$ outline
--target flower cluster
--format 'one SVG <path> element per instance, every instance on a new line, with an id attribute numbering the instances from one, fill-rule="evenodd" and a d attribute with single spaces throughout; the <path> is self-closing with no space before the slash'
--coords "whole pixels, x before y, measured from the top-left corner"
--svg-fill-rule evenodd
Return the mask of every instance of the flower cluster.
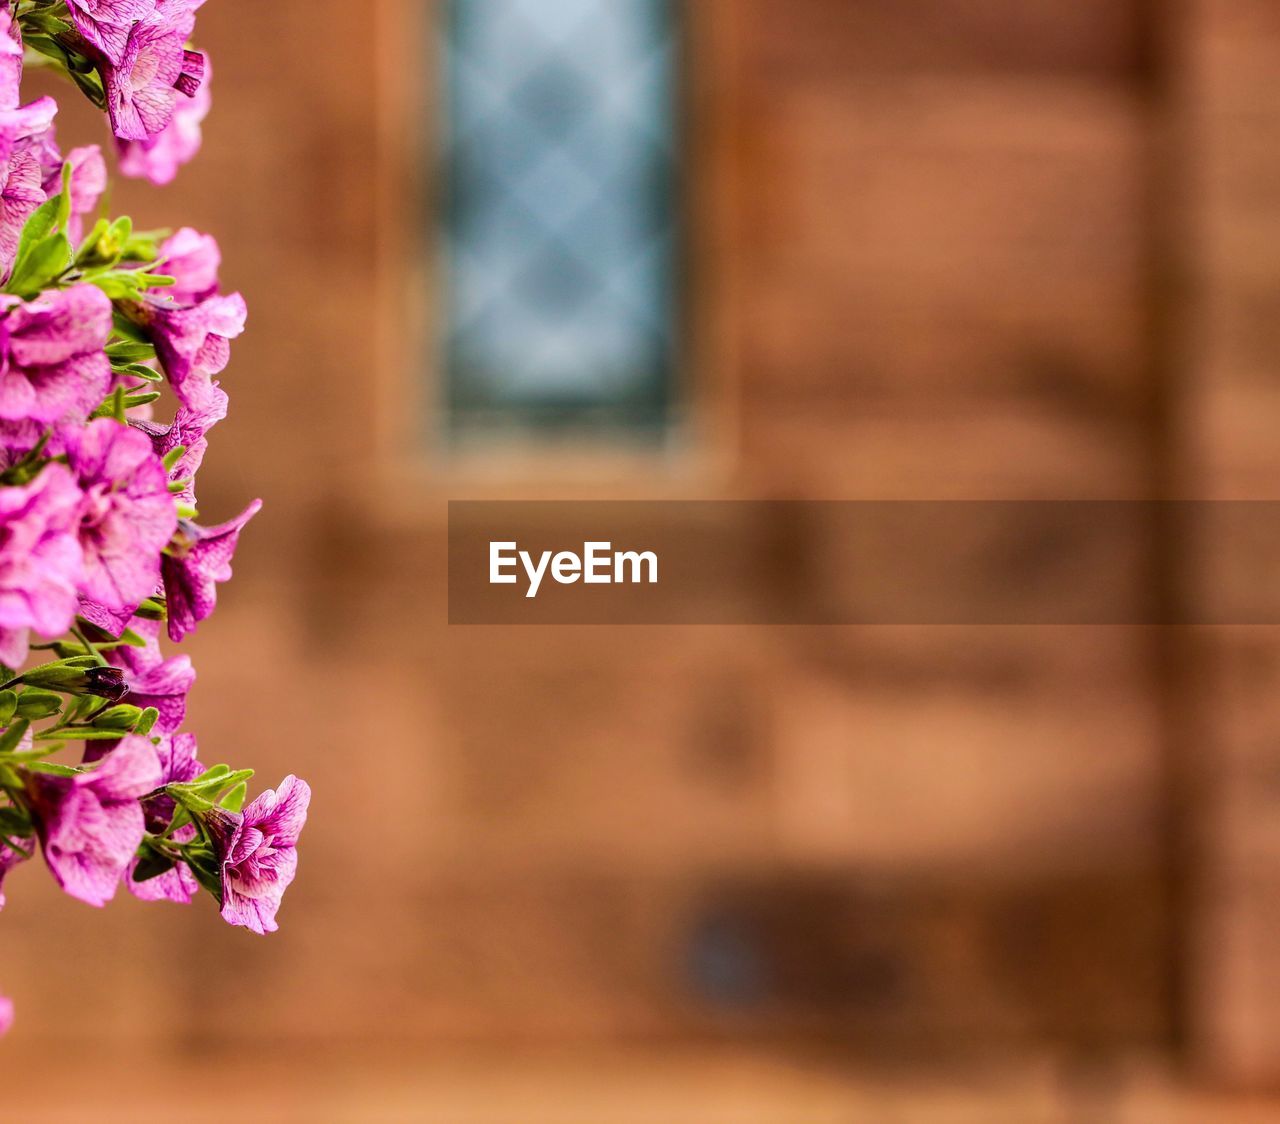
<path id="1" fill-rule="evenodd" d="M 309 788 L 293 775 L 246 804 L 250 771 L 200 763 L 195 736 L 182 730 L 195 673 L 188 656 L 165 654 L 161 638 L 179 642 L 212 613 L 242 531 L 261 505 L 256 501 L 230 521 L 209 527 L 198 520 L 195 483 L 212 428 L 227 415 L 228 398 L 218 381 L 247 317 L 244 300 L 220 289 L 220 254 L 214 238 L 186 228 L 172 234 L 136 232 L 129 219 L 98 216 L 108 174 L 97 145 L 61 152 L 54 134 L 55 101 L 20 102 L 23 60 L 36 57 L 64 71 L 108 115 L 121 169 L 165 183 L 199 146 L 199 123 L 208 109 L 208 59 L 188 46 L 201 0 L 0 0 L 0 907 L 7 873 L 39 853 L 60 888 L 84 902 L 102 907 L 123 885 L 138 898 L 185 903 L 207 890 L 228 922 L 262 934 L 274 930 L 280 901 L 297 868 L 296 843 L 307 814 Z M 11 1005 L 0 997 L 0 1032 L 11 1021 Z"/>
<path id="2" fill-rule="evenodd" d="M 172 181 L 180 167 L 195 156 L 201 145 L 201 125 L 210 108 L 210 69 L 207 55 L 188 46 L 202 0 L 9 0 L 10 17 L 4 42 L 0 47 L 0 101 L 8 111 L 17 110 L 19 81 L 24 48 L 64 72 L 107 116 L 115 138 L 121 172 L 162 184 Z M 33 104 L 51 117 L 56 108 L 47 98 Z M 43 134 L 48 122 L 35 126 Z"/>

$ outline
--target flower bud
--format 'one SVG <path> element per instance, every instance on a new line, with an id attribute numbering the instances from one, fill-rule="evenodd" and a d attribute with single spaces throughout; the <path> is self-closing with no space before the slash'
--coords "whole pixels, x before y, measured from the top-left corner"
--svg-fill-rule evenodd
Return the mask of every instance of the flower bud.
<path id="1" fill-rule="evenodd" d="M 116 730 L 128 732 L 134 731 L 143 715 L 143 710 L 139 707 L 127 704 L 113 706 L 99 714 L 92 720 L 93 726 L 100 729 Z"/>
<path id="2" fill-rule="evenodd" d="M 25 672 L 21 681 L 31 687 L 75 695 L 92 695 L 106 699 L 113 703 L 119 703 L 129 692 L 122 668 L 93 664 L 86 666 L 86 658 L 74 658 L 43 665 Z"/>
<path id="3" fill-rule="evenodd" d="M 125 680 L 123 669 L 112 666 L 99 666 L 85 670 L 88 685 L 85 692 L 108 700 L 113 703 L 118 703 L 129 694 L 129 687 Z"/>

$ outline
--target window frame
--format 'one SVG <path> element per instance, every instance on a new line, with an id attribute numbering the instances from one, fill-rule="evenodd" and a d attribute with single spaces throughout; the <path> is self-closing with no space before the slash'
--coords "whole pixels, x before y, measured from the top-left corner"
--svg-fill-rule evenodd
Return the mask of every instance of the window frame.
<path id="1" fill-rule="evenodd" d="M 551 440 L 523 435 L 470 448 L 451 444 L 444 418 L 441 280 L 444 252 L 432 215 L 442 200 L 437 172 L 444 115 L 438 57 L 423 58 L 415 45 L 436 43 L 429 23 L 443 17 L 439 0 L 424 5 L 407 0 L 376 0 L 378 54 L 374 60 L 378 109 L 375 136 L 377 326 L 374 345 L 375 403 L 372 462 L 381 480 L 394 483 L 400 512 L 406 483 L 421 496 L 456 495 L 461 488 L 474 497 L 686 494 L 726 482 L 736 462 L 739 370 L 738 262 L 741 245 L 738 196 L 739 0 L 681 0 L 684 173 L 678 213 L 684 232 L 681 338 L 684 421 L 673 427 L 668 441 L 635 447 L 597 435 Z"/>

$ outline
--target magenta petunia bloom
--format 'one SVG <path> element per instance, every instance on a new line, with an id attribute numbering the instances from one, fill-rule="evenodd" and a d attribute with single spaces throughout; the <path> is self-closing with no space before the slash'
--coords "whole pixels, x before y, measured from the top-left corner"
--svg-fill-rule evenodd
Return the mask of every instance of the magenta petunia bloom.
<path id="1" fill-rule="evenodd" d="M 60 450 L 55 447 L 60 445 L 59 433 L 55 430 L 50 437 L 48 427 L 30 420 L 14 421 L 0 420 L 0 471 L 6 471 L 13 467 L 47 437 L 46 451 L 56 456 Z"/>
<path id="2" fill-rule="evenodd" d="M 69 188 L 71 199 L 71 215 L 66 234 L 73 245 L 78 245 L 84 236 L 84 219 L 95 211 L 108 183 L 106 164 L 99 145 L 77 147 L 67 154 L 64 163 L 72 168 Z M 47 175 L 43 187 L 47 197 L 60 192 L 64 161 L 58 160 Z"/>
<path id="3" fill-rule="evenodd" d="M 4 844 L 0 844 L 0 910 L 5 906 L 6 900 L 3 888 L 5 878 L 12 869 L 26 861 L 30 856 L 24 855 Z M 30 841 L 24 840 L 22 846 L 30 846 Z"/>
<path id="4" fill-rule="evenodd" d="M 82 496 L 70 472 L 63 465 L 50 464 L 30 484 L 0 488 L 0 661 L 11 667 L 17 667 L 26 659 L 29 631 L 33 630 L 43 637 L 50 638 L 63 634 L 72 624 L 76 609 L 76 591 L 83 576 L 83 555 L 76 535 Z"/>
<path id="5" fill-rule="evenodd" d="M 211 109 L 212 101 L 210 87 L 211 67 L 205 54 L 204 80 L 193 97 L 178 97 L 170 123 L 161 131 L 143 140 L 117 140 L 120 171 L 127 176 L 147 179 L 159 186 L 173 182 L 179 169 L 197 155 L 202 145 L 202 124 Z"/>
<path id="6" fill-rule="evenodd" d="M 164 785 L 189 782 L 202 774 L 206 768 L 197 760 L 198 744 L 194 734 L 161 735 L 155 742 L 155 749 L 160 765 L 162 778 L 157 788 Z M 157 833 L 163 832 L 171 822 L 176 806 L 172 797 L 162 793 L 145 799 L 144 806 L 148 829 Z"/>
<path id="7" fill-rule="evenodd" d="M 135 606 L 119 611 L 112 611 L 90 599 L 79 597 L 77 614 L 115 638 L 119 637 L 129 625 L 133 618 Z"/>
<path id="8" fill-rule="evenodd" d="M 34 148 L 42 150 L 52 150 L 51 134 L 58 109 L 57 103 L 46 95 L 26 105 L 0 108 L 0 156 L 7 158 L 18 151 Z"/>
<path id="9" fill-rule="evenodd" d="M 112 327 L 111 301 L 95 286 L 84 284 L 60 291 L 47 291 L 35 300 L 23 303 L 15 298 L 3 298 L 9 307 L 0 318 L 0 418 L 9 421 L 32 420 L 43 424 L 58 421 L 82 422 L 102 400 L 110 387 L 110 363 L 103 350 Z"/>
<path id="10" fill-rule="evenodd" d="M 159 645 L 160 622 L 136 618 L 128 626 L 147 642 L 144 649 L 125 645 L 108 652 L 110 660 L 124 670 L 129 702 L 141 708 L 155 707 L 159 714 L 155 727 L 155 733 L 169 734 L 180 728 L 185 717 L 188 694 L 196 677 L 190 656 L 182 655 L 165 658 Z"/>
<path id="11" fill-rule="evenodd" d="M 0 910 L 7 903 L 3 889 L 4 880 L 9 871 L 24 861 L 24 857 L 0 843 Z"/>
<path id="12" fill-rule="evenodd" d="M 112 612 L 130 611 L 156 590 L 159 576 L 159 556 L 177 528 L 177 515 L 164 467 L 145 435 L 110 418 L 99 418 L 67 437 L 67 459 L 83 493 L 79 534 L 86 566 L 80 594 Z"/>
<path id="13" fill-rule="evenodd" d="M 247 314 L 245 302 L 239 293 L 209 297 L 197 304 L 185 307 L 167 298 L 154 299 L 133 307 L 133 316 L 149 333 L 169 382 L 180 402 L 196 413 L 208 416 L 226 411 L 226 395 L 212 377 L 224 370 L 230 358 L 230 341 L 243 333 Z"/>
<path id="14" fill-rule="evenodd" d="M 8 6 L 0 10 L 0 109 L 15 109 L 19 104 L 24 51 L 19 27 L 13 20 Z"/>
<path id="15" fill-rule="evenodd" d="M 0 1036 L 7 1034 L 12 1027 L 15 1017 L 15 1010 L 14 1005 L 11 999 L 4 996 L 0 996 Z"/>
<path id="16" fill-rule="evenodd" d="M 154 453 L 162 459 L 179 446 L 185 450 L 171 466 L 169 478 L 172 485 L 181 485 L 181 490 L 174 493 L 177 500 L 196 506 L 195 478 L 207 450 L 207 432 L 225 416 L 225 401 L 212 403 L 220 408 L 209 414 L 201 414 L 184 407 L 179 408 L 172 423 L 167 426 L 148 421 L 131 420 L 130 424 L 151 438 Z"/>
<path id="17" fill-rule="evenodd" d="M 71 777 L 33 774 L 28 785 L 45 860 L 63 891 L 93 906 L 103 906 L 112 898 L 144 835 L 145 825 L 140 798 L 161 785 L 161 766 L 150 739 L 132 735 L 125 737 L 96 767 Z"/>
<path id="18" fill-rule="evenodd" d="M 185 863 L 179 863 L 170 870 L 153 878 L 140 882 L 133 879 L 136 860 L 130 866 L 125 879 L 127 887 L 134 896 L 144 901 L 170 901 L 182 904 L 189 903 L 199 890 L 199 884 Z M 161 768 L 161 779 L 158 786 L 191 781 L 206 771 L 196 757 L 197 743 L 193 734 L 160 737 L 155 747 Z M 144 816 L 147 830 L 160 835 L 166 830 L 175 812 L 175 803 L 172 797 L 161 794 L 143 801 Z M 173 832 L 171 838 L 179 843 L 188 843 L 196 837 L 194 826 L 186 825 Z"/>
<path id="19" fill-rule="evenodd" d="M 182 305 L 197 304 L 215 295 L 218 289 L 221 254 L 217 241 L 210 235 L 199 233 L 190 227 L 180 229 L 158 247 L 158 271 L 175 279 L 175 284 L 166 290 L 166 294 Z"/>
<path id="20" fill-rule="evenodd" d="M 0 264 L 6 274 L 13 267 L 23 227 L 30 216 L 37 210 L 47 197 L 42 185 L 43 173 L 39 160 L 33 152 L 23 151 L 12 155 L 0 169 L 0 225 Z"/>
<path id="21" fill-rule="evenodd" d="M 83 38 L 113 64 L 119 64 L 122 60 L 133 24 L 151 14 L 156 6 L 155 0 L 66 0 L 72 22 Z"/>
<path id="22" fill-rule="evenodd" d="M 278 930 L 275 918 L 285 891 L 295 877 L 297 866 L 296 845 L 307 816 L 311 793 L 307 783 L 290 774 L 276 790 L 266 790 L 247 806 L 239 817 L 232 817 L 228 838 L 220 841 L 222 904 L 221 915 L 229 924 L 245 927 L 260 935 Z"/>
<path id="23" fill-rule="evenodd" d="M 183 95 L 188 98 L 194 98 L 204 82 L 207 69 L 207 60 L 205 54 L 200 51 L 185 49 L 183 55 L 183 62 L 181 71 L 174 87 Z"/>
<path id="24" fill-rule="evenodd" d="M 173 641 L 180 641 L 213 612 L 216 604 L 217 583 L 228 581 L 232 575 L 231 564 L 241 530 L 261 508 L 262 500 L 254 500 L 236 519 L 212 528 L 205 528 L 188 521 L 182 521 L 174 542 L 160 562 L 168 611 L 168 634 Z"/>
<path id="25" fill-rule="evenodd" d="M 12 267 L 23 225 L 47 197 L 43 184 L 46 176 L 46 164 L 57 151 L 53 141 L 53 122 L 58 107 L 51 98 L 44 97 L 23 107 L 9 106 L 0 109 L 0 265 L 6 273 Z M 7 43 L 8 36 L 0 36 Z"/>
<path id="26" fill-rule="evenodd" d="M 131 26 L 118 59 L 105 61 L 102 68 L 109 117 L 114 134 L 123 140 L 143 141 L 162 132 L 172 121 L 177 100 L 183 95 L 176 86 L 192 68 L 184 46 L 194 26 L 194 18 L 188 11 L 166 12 L 157 11 Z"/>

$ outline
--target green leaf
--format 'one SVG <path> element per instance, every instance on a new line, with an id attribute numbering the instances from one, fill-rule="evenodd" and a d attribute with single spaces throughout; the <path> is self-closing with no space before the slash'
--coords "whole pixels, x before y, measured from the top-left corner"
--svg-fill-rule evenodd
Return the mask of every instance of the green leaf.
<path id="1" fill-rule="evenodd" d="M 80 266 L 114 264 L 114 260 L 104 261 L 98 256 L 102 248 L 101 239 L 109 227 L 109 221 L 104 218 L 99 218 L 87 236 L 83 238 L 76 255 L 76 264 Z"/>
<path id="2" fill-rule="evenodd" d="M 47 57 L 63 67 L 69 74 L 73 74 L 70 55 L 53 39 L 48 36 L 31 31 L 23 31 L 23 45 L 27 48 Z"/>
<path id="3" fill-rule="evenodd" d="M 95 106 L 102 110 L 106 110 L 106 100 L 104 88 L 101 79 L 95 71 L 81 69 L 81 64 L 76 56 L 65 56 L 68 74 L 76 84 Z"/>
<path id="4" fill-rule="evenodd" d="M 133 236 L 133 226 L 132 219 L 128 216 L 120 216 L 109 226 L 108 237 L 112 243 L 121 247 L 122 251 L 127 247 Z"/>
<path id="5" fill-rule="evenodd" d="M 94 697 L 86 695 L 76 697 L 70 701 L 61 719 L 65 723 L 79 722 L 87 713 L 100 704 L 100 700 Z"/>
<path id="6" fill-rule="evenodd" d="M 0 835 L 7 836 L 29 836 L 34 831 L 29 816 L 21 810 L 15 807 L 2 807 L 0 811 Z"/>
<path id="7" fill-rule="evenodd" d="M 123 256 L 125 260 L 147 263 L 155 262 L 159 256 L 158 244 L 171 235 L 171 230 L 136 231 L 126 242 L 123 252 Z"/>
<path id="8" fill-rule="evenodd" d="M 253 777 L 254 771 L 249 769 L 232 771 L 225 765 L 217 765 L 192 781 L 167 785 L 165 791 L 194 814 L 211 810 L 217 803 L 224 792 L 234 789 Z"/>
<path id="9" fill-rule="evenodd" d="M 149 391 L 128 395 L 124 398 L 123 402 L 125 409 L 133 408 L 151 403 L 157 400 L 161 397 L 161 393 L 157 391 Z"/>
<path id="10" fill-rule="evenodd" d="M 61 189 L 59 195 L 55 197 L 58 201 L 56 224 L 57 229 L 65 232 L 71 215 L 72 205 L 71 183 L 74 175 L 74 169 L 70 162 L 63 162 L 61 177 Z M 68 241 L 69 254 L 74 260 L 74 250 Z"/>
<path id="11" fill-rule="evenodd" d="M 176 464 L 186 452 L 186 445 L 178 445 L 169 451 L 164 457 L 162 462 L 167 473 L 171 472 Z"/>
<path id="12" fill-rule="evenodd" d="M 124 646 L 142 648 L 146 647 L 147 641 L 137 633 L 130 629 L 126 629 L 119 638 L 119 643 Z"/>
<path id="13" fill-rule="evenodd" d="M 109 344 L 106 348 L 106 353 L 113 363 L 133 364 L 145 360 L 150 360 L 156 357 L 154 346 L 147 342 L 140 342 L 132 340 L 121 340 Z"/>
<path id="14" fill-rule="evenodd" d="M 143 289 L 138 272 L 131 270 L 111 270 L 103 273 L 85 276 L 85 280 L 98 287 L 113 301 L 139 301 Z"/>
<path id="15" fill-rule="evenodd" d="M 226 793 L 222 798 L 220 802 L 221 807 L 232 812 L 240 812 L 243 807 L 247 793 L 247 783 L 242 781 Z"/>
<path id="16" fill-rule="evenodd" d="M 123 386 L 117 386 L 104 402 L 89 416 L 93 419 L 104 418 L 113 418 L 123 424 L 125 423 L 125 391 Z"/>
<path id="17" fill-rule="evenodd" d="M 6 287 L 9 292 L 25 297 L 33 297 L 47 287 L 72 264 L 72 252 L 70 243 L 64 234 L 58 232 L 49 235 L 35 245 L 20 266 L 16 268 Z"/>
<path id="18" fill-rule="evenodd" d="M 193 818 L 197 817 L 201 814 L 212 810 L 215 806 L 212 801 L 180 785 L 168 785 L 165 790 L 178 804 L 192 814 Z"/>
<path id="19" fill-rule="evenodd" d="M 144 709 L 133 731 L 136 735 L 145 736 L 150 733 L 159 717 L 158 709 L 153 707 L 149 707 Z"/>
<path id="20" fill-rule="evenodd" d="M 58 17 L 53 10 L 36 8 L 23 14 L 20 21 L 25 32 L 33 29 L 53 38 L 69 33 L 72 29 L 71 25 Z"/>
<path id="21" fill-rule="evenodd" d="M 52 197 L 41 205 L 28 219 L 22 230 L 15 259 L 14 272 L 20 270 L 34 246 L 43 240 L 54 231 L 60 203 L 59 197 Z"/>
<path id="22" fill-rule="evenodd" d="M 92 725 L 97 728 L 119 732 L 132 732 L 142 718 L 143 712 L 141 708 L 128 704 L 119 704 L 107 708 L 95 716 L 92 720 Z"/>
<path id="23" fill-rule="evenodd" d="M 115 332 L 131 341 L 143 343 L 149 343 L 150 339 L 143 328 L 130 320 L 117 308 L 113 313 L 113 327 Z"/>
<path id="24" fill-rule="evenodd" d="M 139 850 L 139 858 L 133 869 L 132 878 L 133 882 L 144 882 L 164 874 L 175 867 L 175 860 L 171 857 L 160 852 L 148 841 L 145 840 Z"/>
<path id="25" fill-rule="evenodd" d="M 7 728 L 0 736 L 0 754 L 11 754 L 23 740 L 29 728 L 29 722 L 24 719 L 19 719 Z"/>
<path id="26" fill-rule="evenodd" d="M 214 897 L 218 904 L 222 905 L 222 893 L 220 863 L 212 848 L 205 842 L 186 844 L 182 849 L 184 858 L 199 884 Z"/>
<path id="27" fill-rule="evenodd" d="M 95 729 L 91 728 L 66 726 L 42 731 L 34 736 L 37 741 L 100 741 L 120 740 L 127 731 Z"/>
<path id="28" fill-rule="evenodd" d="M 39 761 L 28 764 L 28 768 L 32 771 L 62 777 L 74 777 L 82 774 L 86 770 L 49 761 Z"/>
<path id="29" fill-rule="evenodd" d="M 18 696 L 13 690 L 0 691 L 0 727 L 7 727 L 13 718 L 17 708 Z"/>
<path id="30" fill-rule="evenodd" d="M 141 379 L 148 382 L 160 382 L 163 377 L 159 372 L 149 367 L 138 364 L 130 364 L 123 366 L 113 366 L 113 372 Z"/>
<path id="31" fill-rule="evenodd" d="M 34 688 L 28 688 L 19 695 L 16 708 L 17 714 L 23 718 L 32 720 L 50 717 L 61 710 L 62 700 L 60 696 L 51 692 Z"/>
<path id="32" fill-rule="evenodd" d="M 163 599 L 157 598 L 148 598 L 142 602 L 135 611 L 135 616 L 145 620 L 162 621 L 167 620 L 167 607 Z"/>

